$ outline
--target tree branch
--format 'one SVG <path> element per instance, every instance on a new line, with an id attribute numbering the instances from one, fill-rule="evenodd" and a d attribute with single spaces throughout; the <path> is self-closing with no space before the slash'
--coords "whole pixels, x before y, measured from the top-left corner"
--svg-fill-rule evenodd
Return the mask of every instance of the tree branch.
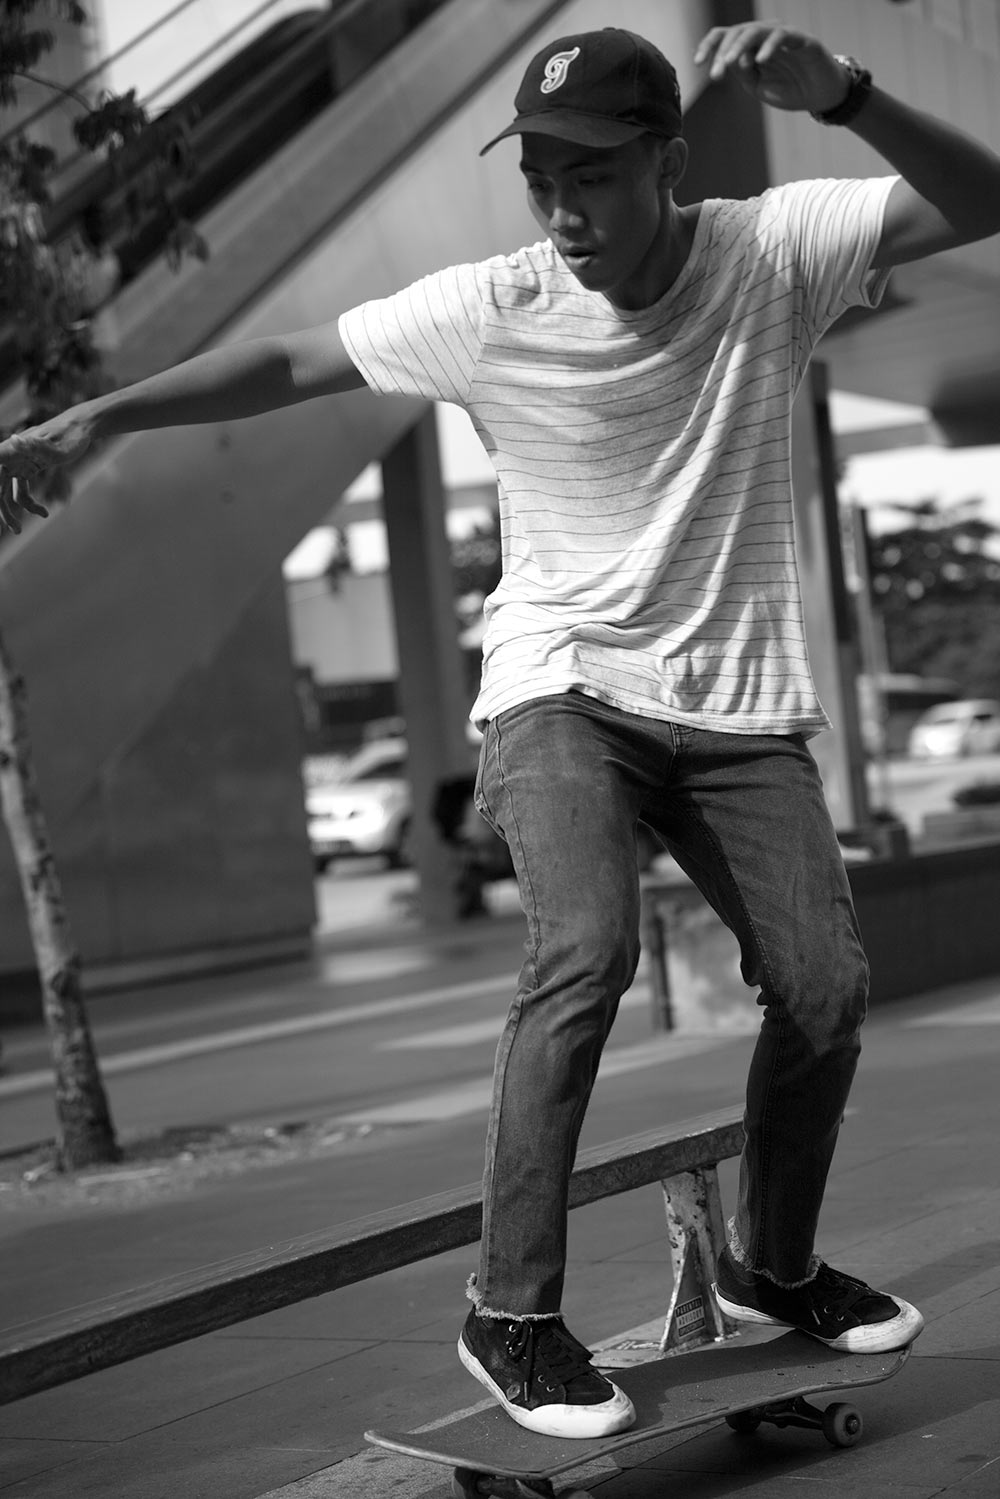
<path id="1" fill-rule="evenodd" d="M 8 76 L 20 78 L 45 87 L 70 99 L 79 104 L 89 112 L 93 107 L 92 102 L 72 88 L 30 72 L 16 70 L 11 72 Z"/>

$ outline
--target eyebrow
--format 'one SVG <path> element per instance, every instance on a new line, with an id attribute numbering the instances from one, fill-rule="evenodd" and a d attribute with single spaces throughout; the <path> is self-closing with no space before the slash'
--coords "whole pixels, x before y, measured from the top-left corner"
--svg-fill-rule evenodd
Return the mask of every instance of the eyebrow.
<path id="1" fill-rule="evenodd" d="M 567 162 L 561 163 L 554 170 L 573 171 L 585 168 L 592 168 L 600 163 L 600 158 L 593 152 Z M 521 173 L 526 175 L 530 173 L 543 176 L 547 174 L 546 168 L 535 164 L 530 159 L 522 157 L 519 165 Z"/>

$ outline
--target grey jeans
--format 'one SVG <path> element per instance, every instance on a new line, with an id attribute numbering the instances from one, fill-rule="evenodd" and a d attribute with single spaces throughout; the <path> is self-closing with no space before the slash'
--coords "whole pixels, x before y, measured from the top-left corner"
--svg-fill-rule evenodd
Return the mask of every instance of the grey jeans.
<path id="1" fill-rule="evenodd" d="M 620 997 L 634 976 L 638 961 L 640 901 L 634 828 L 640 817 L 659 832 L 675 858 L 739 940 L 743 979 L 758 989 L 763 1021 L 748 1074 L 745 1137 L 734 1222 L 736 1250 L 744 1263 L 789 1286 L 808 1278 L 825 1184 L 860 1048 L 868 973 L 843 862 L 814 762 L 800 736 L 725 734 L 632 715 L 574 692 L 527 702 L 499 715 L 484 737 L 476 795 L 478 809 L 508 841 L 528 926 L 524 965 L 498 1050 L 487 1142 L 481 1258 L 472 1296 L 484 1309 L 515 1316 L 550 1315 L 560 1309 L 565 1269 L 568 1183 L 583 1118 Z"/>

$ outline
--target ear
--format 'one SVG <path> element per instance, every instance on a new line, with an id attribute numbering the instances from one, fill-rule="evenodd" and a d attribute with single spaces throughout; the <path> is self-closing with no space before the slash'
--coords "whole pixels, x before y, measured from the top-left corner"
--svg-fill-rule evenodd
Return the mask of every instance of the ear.
<path id="1" fill-rule="evenodd" d="M 664 185 L 671 189 L 675 188 L 684 175 L 688 160 L 688 145 L 682 137 L 675 137 L 665 142 L 661 162 L 661 175 Z"/>

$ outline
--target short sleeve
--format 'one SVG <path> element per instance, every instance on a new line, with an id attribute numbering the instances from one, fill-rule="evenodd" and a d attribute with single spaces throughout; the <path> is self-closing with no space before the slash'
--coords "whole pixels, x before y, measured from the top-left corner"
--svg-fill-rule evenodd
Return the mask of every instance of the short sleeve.
<path id="1" fill-rule="evenodd" d="M 378 393 L 417 396 L 465 405 L 478 363 L 482 345 L 483 303 L 478 266 L 469 263 L 437 272 L 384 299 L 366 302 L 341 315 L 338 327 L 348 353 L 369 386 Z"/>
<path id="2" fill-rule="evenodd" d="M 790 251 L 804 297 L 803 316 L 816 338 L 851 306 L 874 307 L 882 300 L 890 271 L 873 269 L 871 262 L 880 241 L 887 199 L 897 177 L 865 179 L 837 179 L 797 182 L 773 190 L 762 197 L 761 233 L 779 236 Z"/>

